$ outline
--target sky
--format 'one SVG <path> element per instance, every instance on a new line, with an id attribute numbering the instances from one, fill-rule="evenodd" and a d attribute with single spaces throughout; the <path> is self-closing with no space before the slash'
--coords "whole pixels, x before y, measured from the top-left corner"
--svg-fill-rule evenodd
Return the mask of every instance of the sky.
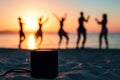
<path id="1" fill-rule="evenodd" d="M 18 17 L 21 17 L 23 22 L 25 23 L 24 26 L 24 32 L 35 32 L 38 28 L 38 18 L 42 16 L 43 16 L 43 22 L 48 18 L 49 18 L 48 22 L 46 22 L 43 26 L 42 30 L 45 32 L 58 32 L 59 28 L 59 23 L 55 17 L 54 18 L 53 13 L 57 15 L 60 19 L 67 13 L 67 17 L 65 22 L 64 23 L 64 30 L 69 33 L 76 33 L 79 25 L 78 24 L 78 19 L 80 16 L 79 12 L 80 13 L 82 10 L 84 13 L 84 17 L 87 18 L 87 16 L 90 16 L 88 23 L 84 23 L 85 25 L 85 27 L 88 33 L 99 33 L 101 30 L 101 25 L 99 25 L 95 22 L 95 18 L 99 18 L 98 19 L 100 22 L 102 19 L 102 14 L 105 13 L 108 15 L 108 21 L 107 26 L 110 33 L 120 33 L 120 21 L 119 23 L 120 15 L 120 0 L 0 0 L 0 31 L 19 31 Z"/>

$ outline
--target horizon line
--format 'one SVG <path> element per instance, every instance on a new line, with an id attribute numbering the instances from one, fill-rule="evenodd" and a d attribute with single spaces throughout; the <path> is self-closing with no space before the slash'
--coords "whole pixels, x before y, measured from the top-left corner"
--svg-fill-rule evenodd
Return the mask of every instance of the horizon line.
<path id="1" fill-rule="evenodd" d="M 20 32 L 18 31 L 14 31 L 6 30 L 2 30 L 4 31 L 0 31 L 0 34 L 16 34 Z M 36 32 L 29 31 L 25 31 L 25 33 L 30 34 L 34 34 Z M 46 34 L 54 34 L 58 32 L 56 32 L 43 32 Z M 88 34 L 99 34 L 99 32 L 88 32 Z M 120 34 L 120 32 L 111 32 L 108 34 Z M 78 32 L 70 32 L 67 34 L 76 34 Z"/>

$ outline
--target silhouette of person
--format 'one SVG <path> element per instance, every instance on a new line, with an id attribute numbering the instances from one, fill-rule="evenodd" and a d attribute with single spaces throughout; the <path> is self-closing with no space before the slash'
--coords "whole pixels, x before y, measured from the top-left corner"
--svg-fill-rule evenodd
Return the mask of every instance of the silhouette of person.
<path id="1" fill-rule="evenodd" d="M 79 19 L 78 18 L 79 26 L 77 30 L 78 35 L 77 33 L 78 37 L 76 45 L 76 48 L 78 48 L 79 43 L 81 36 L 82 35 L 83 35 L 83 39 L 82 46 L 83 49 L 86 41 L 86 30 L 84 26 L 84 22 L 88 22 L 89 18 L 89 15 L 86 20 L 84 17 L 84 13 L 82 12 L 80 12 L 80 16 L 81 15 Z"/>
<path id="2" fill-rule="evenodd" d="M 97 23 L 102 25 L 102 29 L 99 37 L 99 49 L 101 49 L 102 41 L 102 37 L 104 37 L 106 45 L 106 49 L 108 49 L 108 39 L 107 38 L 108 34 L 108 30 L 106 24 L 107 26 L 107 14 L 103 14 L 103 19 L 100 23 L 100 20 L 99 22 L 97 18 L 95 19 Z"/>
<path id="3" fill-rule="evenodd" d="M 58 17 L 54 14 L 53 14 L 59 22 L 60 26 L 60 28 L 58 32 L 59 37 L 60 39 L 58 45 L 60 49 L 60 47 L 62 40 L 63 35 L 66 39 L 66 48 L 68 48 L 68 44 L 69 40 L 68 33 L 63 30 L 64 21 L 66 20 L 67 15 L 66 13 L 64 18 L 63 16 L 60 20 L 59 18 L 60 17 Z"/>
<path id="4" fill-rule="evenodd" d="M 25 39 L 25 35 L 23 31 L 23 23 L 21 17 L 18 17 L 20 29 L 19 34 L 19 39 L 20 37 L 19 42 L 18 48 L 19 47 L 21 50 L 21 44 Z"/>
<path id="5" fill-rule="evenodd" d="M 43 38 L 43 34 L 42 30 L 43 24 L 44 24 L 48 21 L 48 17 L 43 23 L 42 21 L 43 17 L 44 16 L 40 17 L 38 22 L 39 28 L 35 34 L 36 44 L 38 40 L 38 38 L 41 38 L 41 42 L 40 40 L 38 44 L 39 46 L 42 42 Z"/>

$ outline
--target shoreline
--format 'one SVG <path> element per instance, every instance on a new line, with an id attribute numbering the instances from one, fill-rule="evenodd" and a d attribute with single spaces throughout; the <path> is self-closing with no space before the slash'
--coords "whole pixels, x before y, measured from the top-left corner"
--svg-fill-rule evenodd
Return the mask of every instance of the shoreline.
<path id="1" fill-rule="evenodd" d="M 107 49 L 103 48 L 104 49 L 94 48 L 83 48 L 85 49 L 79 48 L 66 48 L 68 49 L 62 48 L 45 48 L 33 49 L 25 49 L 13 48 L 4 48 L 0 47 L 0 50 L 5 49 L 3 50 L 8 50 L 6 49 L 11 50 L 26 50 L 30 51 L 37 50 L 84 50 L 82 51 L 89 50 L 100 50 L 98 51 L 102 50 L 100 51 L 104 50 L 102 51 L 109 50 L 118 50 L 119 52 L 120 49 L 116 48 L 111 48 Z"/>

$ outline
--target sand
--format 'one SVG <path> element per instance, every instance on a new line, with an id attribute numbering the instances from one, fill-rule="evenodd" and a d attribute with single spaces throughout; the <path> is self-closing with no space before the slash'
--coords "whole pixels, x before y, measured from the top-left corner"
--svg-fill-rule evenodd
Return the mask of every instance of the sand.
<path id="1" fill-rule="evenodd" d="M 59 65 L 58 63 L 59 69 L 59 75 L 54 79 L 52 80 L 120 80 L 120 49 L 115 49 L 101 50 L 89 48 L 85 48 L 87 49 L 60 49 L 62 50 L 53 49 L 58 51 L 58 57 Z M 11 49 L 5 48 L 0 48 L 0 72 L 1 74 L 6 71 L 13 68 L 21 68 L 19 67 L 30 69 L 30 52 L 32 51 L 28 50 Z M 36 79 L 31 77 L 30 74 L 31 73 L 10 73 L 4 77 L 0 77 L 0 80 L 44 80 L 42 79 Z"/>

